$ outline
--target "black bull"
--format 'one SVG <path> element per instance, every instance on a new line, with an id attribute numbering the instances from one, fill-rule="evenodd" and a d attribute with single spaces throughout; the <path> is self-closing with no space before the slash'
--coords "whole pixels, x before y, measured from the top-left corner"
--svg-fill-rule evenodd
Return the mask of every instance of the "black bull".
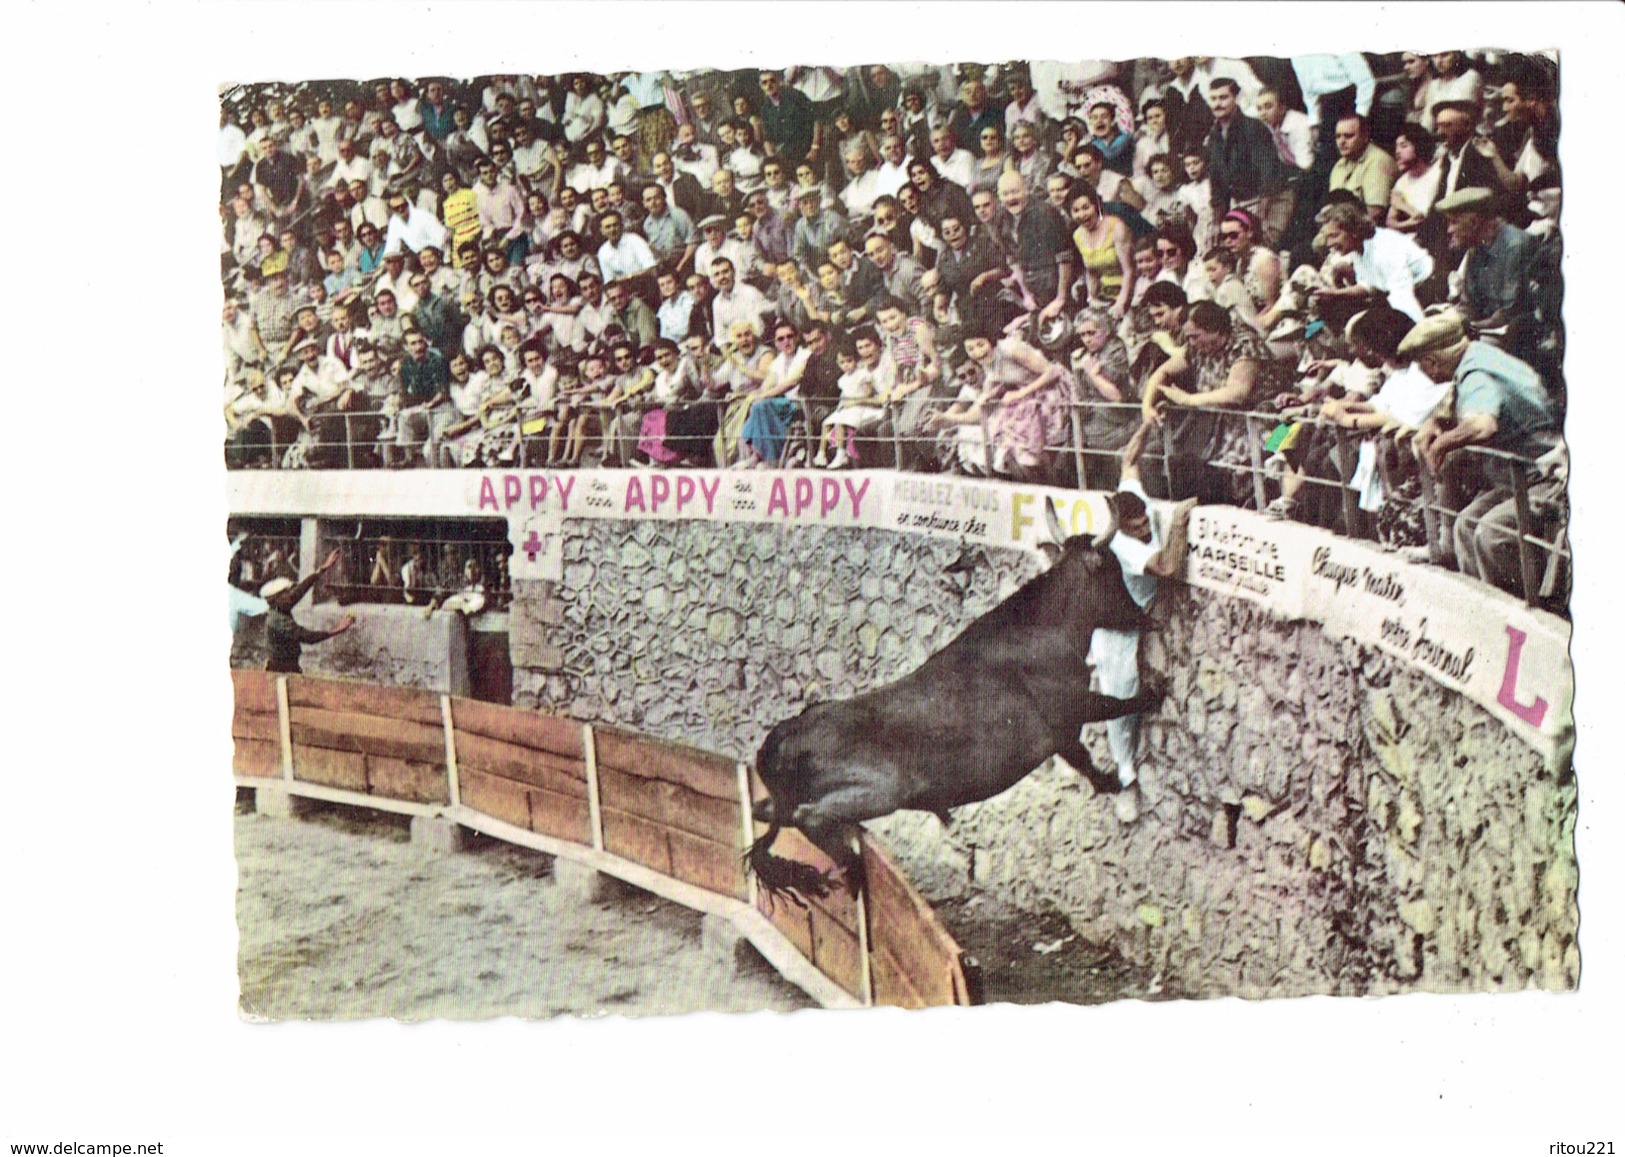
<path id="1" fill-rule="evenodd" d="M 1160 690 L 1123 700 L 1091 692 L 1086 657 L 1095 628 L 1139 629 L 1146 619 L 1126 590 L 1116 556 L 1082 536 L 1067 540 L 1055 565 L 974 622 L 923 665 L 895 683 L 849 700 L 817 704 L 772 729 L 759 750 L 755 767 L 770 796 L 756 804 L 754 818 L 771 826 L 746 852 L 746 862 L 770 896 L 827 895 L 831 881 L 811 866 L 770 854 L 781 827 L 797 828 L 840 867 L 854 896 L 862 885 L 862 862 L 851 846 L 856 824 L 904 809 L 931 811 L 946 822 L 949 809 L 993 797 L 1057 753 L 1105 793 L 1119 790 L 1116 773 L 1098 771 L 1078 740 L 1082 725 L 1149 710 L 1161 700 Z"/>

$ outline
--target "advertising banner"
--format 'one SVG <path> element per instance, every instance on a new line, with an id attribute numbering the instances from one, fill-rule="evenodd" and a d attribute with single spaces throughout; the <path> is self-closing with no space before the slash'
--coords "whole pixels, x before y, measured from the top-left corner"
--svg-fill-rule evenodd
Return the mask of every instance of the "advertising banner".
<path id="1" fill-rule="evenodd" d="M 906 532 L 994 547 L 1034 550 L 1049 540 L 1043 502 L 1050 498 L 1066 534 L 1095 534 L 1107 521 L 1106 495 L 952 476 L 900 475 L 892 472 L 587 470 L 465 471 L 237 472 L 227 475 L 232 513 L 325 516 L 503 517 L 516 549 L 509 569 L 515 578 L 557 578 L 560 532 L 566 519 L 677 520 L 793 526 L 837 526 Z M 1568 658 L 1569 623 L 1473 580 L 1301 524 L 1276 521 L 1237 507 L 1199 507 L 1192 516 L 1186 580 L 1196 587 L 1260 604 L 1282 619 L 1319 621 L 1329 633 L 1378 648 L 1487 708 L 1524 741 L 1554 762 L 1565 758 L 1572 739 L 1572 670 Z"/>

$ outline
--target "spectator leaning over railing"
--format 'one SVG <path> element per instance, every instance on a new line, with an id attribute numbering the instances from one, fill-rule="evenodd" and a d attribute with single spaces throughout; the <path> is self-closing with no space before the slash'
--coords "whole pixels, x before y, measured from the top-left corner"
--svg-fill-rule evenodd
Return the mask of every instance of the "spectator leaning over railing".
<path id="1" fill-rule="evenodd" d="M 1081 387 L 1084 401 L 1111 404 L 1089 408 L 1082 428 L 1084 444 L 1089 450 L 1117 450 L 1125 446 L 1141 422 L 1141 413 L 1132 405 L 1140 400 L 1133 380 L 1126 346 L 1114 332 L 1110 313 L 1099 309 L 1090 309 L 1080 313 L 1074 325 L 1079 344 L 1072 354 L 1072 370 Z M 1091 488 L 1111 488 L 1115 487 L 1116 461 L 1091 456 L 1085 463 L 1087 476 L 1083 483 Z"/>
<path id="2" fill-rule="evenodd" d="M 1497 346 L 1520 360 L 1534 365 L 1538 355 L 1539 332 L 1536 324 L 1538 241 L 1528 233 L 1510 226 L 1499 214 L 1499 196 L 1487 188 L 1465 187 L 1439 201 L 1436 209 L 1445 215 L 1452 255 L 1460 255 L 1460 264 L 1451 280 L 1450 300 L 1476 339 Z"/>
<path id="3" fill-rule="evenodd" d="M 1190 305 L 1179 336 L 1181 343 L 1145 382 L 1141 410 L 1147 420 L 1159 424 L 1168 419 L 1168 464 L 1176 500 L 1194 496 L 1212 504 L 1230 501 L 1229 487 L 1224 473 L 1208 464 L 1222 455 L 1234 429 L 1221 422 L 1213 407 L 1244 409 L 1259 387 L 1262 372 L 1271 359 L 1260 338 L 1245 324 L 1233 324 L 1229 313 L 1211 301 Z"/>
<path id="4" fill-rule="evenodd" d="M 1483 446 L 1512 453 L 1525 460 L 1510 467 L 1525 472 L 1534 524 L 1528 531 L 1547 540 L 1564 515 L 1567 456 L 1553 408 L 1537 374 L 1530 366 L 1485 342 L 1470 340 L 1458 314 L 1447 312 L 1423 320 L 1399 346 L 1399 356 L 1415 358 L 1419 368 L 1432 380 L 1454 384 L 1454 402 L 1449 419 L 1429 418 L 1416 435 L 1415 446 L 1426 470 L 1437 477 L 1461 447 Z M 1455 515 L 1446 546 L 1461 572 L 1510 591 L 1520 586 L 1519 535 L 1514 489 L 1491 466 L 1488 479 L 1460 497 L 1465 500 Z"/>
<path id="5" fill-rule="evenodd" d="M 1398 359 L 1397 348 L 1413 327 L 1411 319 L 1386 304 L 1378 304 L 1352 317 L 1345 332 L 1351 358 L 1313 362 L 1299 393 L 1278 399 L 1291 406 L 1320 404 L 1320 416 L 1347 429 L 1410 436 L 1433 412 L 1448 390 Z M 1406 484 L 1416 491 L 1414 462 L 1408 466 L 1393 455 L 1393 440 L 1370 438 L 1360 444 L 1356 458 L 1339 456 L 1340 440 L 1324 425 L 1300 428 L 1293 444 L 1265 465 L 1267 472 L 1278 461 L 1284 465 L 1280 496 L 1269 504 L 1265 514 L 1359 534 L 1362 527 L 1344 525 L 1341 488 L 1346 485 L 1360 492 L 1358 508 L 1375 514 L 1384 506 L 1386 495 Z M 1308 478 L 1330 481 L 1332 486 L 1304 486 Z"/>
<path id="6" fill-rule="evenodd" d="M 1414 321 L 1421 320 L 1423 311 L 1415 289 L 1433 273 L 1433 257 L 1403 233 L 1374 225 L 1359 207 L 1347 204 L 1328 204 L 1317 216 L 1329 249 L 1347 259 L 1337 267 L 1348 271 L 1336 277 L 1333 287 L 1316 292 L 1317 304 L 1331 298 L 1343 298 L 1362 307 L 1383 299 Z"/>

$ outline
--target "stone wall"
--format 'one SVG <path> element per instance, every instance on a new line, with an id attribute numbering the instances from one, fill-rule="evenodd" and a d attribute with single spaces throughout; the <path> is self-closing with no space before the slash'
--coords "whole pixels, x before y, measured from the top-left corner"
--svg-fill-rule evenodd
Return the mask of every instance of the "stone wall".
<path id="1" fill-rule="evenodd" d="M 297 622 L 313 630 L 332 630 L 347 613 L 354 613 L 357 622 L 351 630 L 330 640 L 305 646 L 301 656 L 302 671 L 312 675 L 355 678 L 388 685 L 411 687 L 461 695 L 469 692 L 467 624 L 451 612 L 438 612 L 426 619 L 422 607 L 358 604 L 343 608 L 331 601 L 312 605 L 308 598 L 294 611 Z M 232 644 L 232 664 L 263 669 L 267 658 L 263 617 L 245 620 Z"/>
<path id="2" fill-rule="evenodd" d="M 874 824 L 914 881 L 934 901 L 979 889 L 1025 908 L 1059 908 L 1085 936 L 1112 943 L 1190 995 L 1275 995 L 1574 986 L 1578 970 L 1573 788 L 1483 710 L 1378 652 L 1327 637 L 1316 624 L 1281 622 L 1254 605 L 1174 585 L 1160 599 L 1143 666 L 1164 673 L 1169 698 L 1143 725 L 1144 814 L 1130 826 L 1072 770 L 1055 760 L 998 798 L 960 810 L 946 832 L 935 817 L 905 812 Z M 630 727 L 750 760 L 769 727 L 818 699 L 845 697 L 903 675 L 1040 568 L 1029 555 L 879 531 L 679 523 L 565 522 L 559 581 L 516 583 L 511 628 L 516 703 Z M 1103 728 L 1089 748 L 1106 765 Z"/>

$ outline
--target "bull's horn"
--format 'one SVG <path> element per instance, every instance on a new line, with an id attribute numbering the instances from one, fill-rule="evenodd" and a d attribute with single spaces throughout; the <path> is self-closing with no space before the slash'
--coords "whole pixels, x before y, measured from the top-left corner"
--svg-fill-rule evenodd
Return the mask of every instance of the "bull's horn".
<path id="1" fill-rule="evenodd" d="M 1114 503 L 1110 497 L 1106 498 L 1107 516 L 1106 524 L 1100 532 L 1093 537 L 1092 545 L 1094 549 L 1101 550 L 1105 548 L 1117 531 L 1117 520 Z"/>
<path id="2" fill-rule="evenodd" d="M 1063 545 L 1067 536 L 1058 517 L 1053 501 L 1050 497 L 1046 496 L 1045 501 L 1045 516 L 1047 531 L 1053 544 L 1057 546 Z"/>

